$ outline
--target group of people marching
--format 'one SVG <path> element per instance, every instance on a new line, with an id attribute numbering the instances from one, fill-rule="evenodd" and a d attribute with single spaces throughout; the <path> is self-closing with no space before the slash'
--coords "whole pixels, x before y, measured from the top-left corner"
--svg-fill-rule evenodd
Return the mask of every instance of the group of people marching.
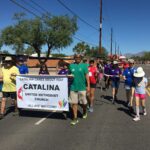
<path id="1" fill-rule="evenodd" d="M 133 58 L 128 60 L 128 66 L 124 68 L 120 68 L 118 60 L 110 61 L 104 61 L 91 59 L 88 63 L 84 60 L 83 62 L 82 56 L 77 53 L 74 57 L 74 62 L 70 64 L 62 60 L 58 63 L 57 70 L 57 75 L 66 75 L 70 74 L 73 76 L 68 76 L 69 96 L 69 100 L 73 116 L 73 120 L 71 121 L 71 125 L 75 125 L 79 122 L 78 117 L 78 105 L 80 104 L 83 109 L 83 119 L 87 119 L 87 111 L 92 113 L 94 110 L 93 106 L 94 106 L 95 93 L 96 85 L 99 84 L 102 92 L 103 88 L 103 80 L 105 84 L 104 90 L 107 90 L 111 84 L 112 90 L 112 102 L 114 105 L 117 100 L 117 95 L 120 83 L 120 80 L 124 80 L 124 85 L 126 92 L 126 96 L 127 100 L 126 103 L 129 109 L 132 114 L 134 110 L 133 107 L 133 101 L 135 98 L 136 114 L 133 120 L 138 122 L 140 119 L 140 103 L 143 109 L 143 115 L 147 114 L 145 105 L 146 93 L 145 89 L 148 81 L 145 77 L 145 73 L 142 67 L 135 67 Z M 0 116 L 1 120 L 4 117 L 5 113 L 6 98 L 10 97 L 12 99 L 12 103 L 15 107 L 14 111 L 17 112 L 16 95 L 16 89 L 15 76 L 19 74 L 28 74 L 28 70 L 27 65 L 23 64 L 23 60 L 20 59 L 18 65 L 16 66 L 13 65 L 13 61 L 11 57 L 6 57 L 4 62 L 4 66 L 2 69 L 2 75 L 0 75 L 1 82 L 3 80 L 2 94 L 1 109 Z M 46 65 L 44 64 L 40 67 L 39 75 L 50 75 Z"/>
<path id="2" fill-rule="evenodd" d="M 120 68 L 119 66 L 119 62 L 115 60 L 111 62 L 105 62 L 103 63 L 104 69 L 104 74 L 105 88 L 108 88 L 111 83 L 112 91 L 112 103 L 114 104 L 117 99 L 117 95 L 121 78 L 124 82 L 124 85 L 126 93 L 126 100 L 127 98 L 126 104 L 130 111 L 130 113 L 134 113 L 133 104 L 134 104 L 133 101 L 135 99 L 136 116 L 132 119 L 135 121 L 139 121 L 140 119 L 140 103 L 142 107 L 142 113 L 143 115 L 147 115 L 145 104 L 146 96 L 146 88 L 148 84 L 148 81 L 146 77 L 145 78 L 145 73 L 142 67 L 135 67 L 135 63 L 133 59 L 129 59 L 127 64 L 126 65 L 127 67 Z"/>

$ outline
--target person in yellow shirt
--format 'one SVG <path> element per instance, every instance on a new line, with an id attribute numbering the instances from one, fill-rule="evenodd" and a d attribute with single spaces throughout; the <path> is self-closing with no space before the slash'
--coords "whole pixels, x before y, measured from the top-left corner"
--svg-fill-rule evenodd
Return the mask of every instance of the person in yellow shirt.
<path id="1" fill-rule="evenodd" d="M 19 75 L 19 69 L 15 66 L 13 65 L 13 61 L 11 57 L 6 57 L 4 63 L 4 67 L 2 69 L 2 78 L 3 82 L 2 93 L 1 110 L 0 115 L 0 119 L 2 119 L 4 117 L 6 104 L 6 100 L 9 96 L 10 97 L 15 106 L 15 111 L 17 111 L 16 93 L 16 75 Z"/>

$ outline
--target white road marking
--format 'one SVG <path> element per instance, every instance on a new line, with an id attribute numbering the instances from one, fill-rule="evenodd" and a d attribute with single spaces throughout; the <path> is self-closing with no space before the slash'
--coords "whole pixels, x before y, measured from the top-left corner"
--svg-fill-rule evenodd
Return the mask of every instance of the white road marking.
<path id="1" fill-rule="evenodd" d="M 50 116 L 54 113 L 50 113 L 50 114 L 36 122 L 35 125 L 39 125 L 43 122 Z"/>

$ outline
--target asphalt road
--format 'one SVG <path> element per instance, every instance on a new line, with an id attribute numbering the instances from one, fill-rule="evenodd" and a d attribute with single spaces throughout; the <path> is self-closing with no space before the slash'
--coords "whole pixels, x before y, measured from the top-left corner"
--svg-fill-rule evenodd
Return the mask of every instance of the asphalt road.
<path id="1" fill-rule="evenodd" d="M 99 88 L 96 89 L 95 97 L 95 104 L 93 113 L 88 113 L 88 118 L 84 120 L 81 117 L 82 112 L 80 109 L 79 118 L 79 123 L 75 126 L 70 126 L 70 114 L 66 119 L 66 115 L 62 113 L 36 112 L 27 111 L 23 112 L 22 116 L 14 116 L 12 112 L 8 113 L 4 119 L 0 121 L 0 150 L 64 150 L 128 150 L 150 150 L 150 107 L 149 96 L 147 99 L 147 108 L 148 116 L 141 116 L 141 121 L 137 122 L 132 121 L 132 117 L 129 112 L 125 105 L 125 93 L 122 82 L 120 86 L 118 97 L 118 101 L 115 105 L 111 104 L 110 97 L 111 99 L 111 89 L 101 92 Z M 150 77 L 150 73 L 149 66 L 144 66 L 147 76 Z"/>

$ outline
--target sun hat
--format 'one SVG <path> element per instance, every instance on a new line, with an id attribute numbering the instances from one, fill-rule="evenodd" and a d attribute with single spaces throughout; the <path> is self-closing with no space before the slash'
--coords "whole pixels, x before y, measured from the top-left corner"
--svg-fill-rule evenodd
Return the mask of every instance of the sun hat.
<path id="1" fill-rule="evenodd" d="M 116 64 L 118 64 L 118 61 L 113 61 L 114 66 Z"/>
<path id="2" fill-rule="evenodd" d="M 5 57 L 5 60 L 3 61 L 12 61 L 12 58 L 10 57 Z"/>
<path id="3" fill-rule="evenodd" d="M 130 63 L 134 63 L 134 59 L 128 59 L 129 64 Z"/>
<path id="4" fill-rule="evenodd" d="M 142 67 L 138 67 L 136 71 L 133 75 L 135 77 L 144 77 L 145 76 L 145 72 L 144 72 Z"/>

